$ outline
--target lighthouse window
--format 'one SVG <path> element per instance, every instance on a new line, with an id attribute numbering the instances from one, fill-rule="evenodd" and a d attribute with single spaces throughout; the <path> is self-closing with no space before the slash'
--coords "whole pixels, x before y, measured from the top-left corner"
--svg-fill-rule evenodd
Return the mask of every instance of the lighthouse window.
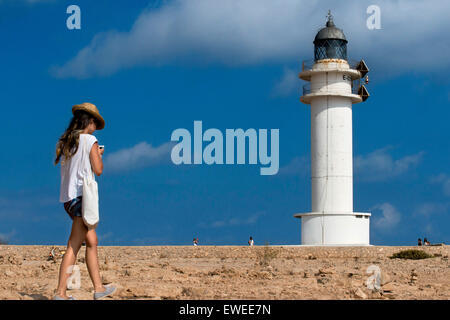
<path id="1" fill-rule="evenodd" d="M 322 40 L 317 40 L 315 43 L 315 47 L 314 51 L 315 55 L 315 60 L 330 59 L 340 59 L 347 60 L 347 52 L 346 41 L 342 40 L 334 39 L 326 39 Z"/>

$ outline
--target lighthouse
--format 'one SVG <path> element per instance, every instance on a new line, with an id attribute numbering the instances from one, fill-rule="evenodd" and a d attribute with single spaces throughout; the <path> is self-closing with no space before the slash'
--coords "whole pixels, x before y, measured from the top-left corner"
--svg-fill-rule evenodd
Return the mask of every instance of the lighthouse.
<path id="1" fill-rule="evenodd" d="M 293 214 L 301 220 L 301 245 L 369 245 L 369 225 L 371 213 L 353 212 L 353 175 L 352 142 L 352 106 L 367 99 L 369 94 L 363 83 L 363 79 L 369 70 L 364 60 L 354 61 L 347 58 L 347 40 L 342 30 L 336 27 L 329 11 L 325 27 L 319 30 L 314 40 L 314 60 L 303 62 L 299 78 L 308 82 L 303 88 L 303 94 L 300 101 L 311 106 L 311 212 Z"/>

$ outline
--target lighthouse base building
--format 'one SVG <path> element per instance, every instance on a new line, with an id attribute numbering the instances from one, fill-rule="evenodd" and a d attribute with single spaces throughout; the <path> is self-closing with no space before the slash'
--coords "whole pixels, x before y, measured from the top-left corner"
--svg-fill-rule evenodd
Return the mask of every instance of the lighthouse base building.
<path id="1" fill-rule="evenodd" d="M 303 87 L 303 94 L 300 101 L 311 106 L 311 212 L 294 214 L 294 217 L 301 219 L 301 245 L 349 245 L 354 246 L 369 245 L 369 239 L 370 213 L 353 212 L 353 176 L 352 133 L 352 105 L 366 100 L 369 95 L 361 80 L 369 70 L 363 60 L 354 62 L 347 60 L 347 41 L 341 29 L 336 28 L 329 13 L 326 27 L 320 30 L 314 39 L 314 61 L 304 63 L 299 78 L 310 82 Z"/>

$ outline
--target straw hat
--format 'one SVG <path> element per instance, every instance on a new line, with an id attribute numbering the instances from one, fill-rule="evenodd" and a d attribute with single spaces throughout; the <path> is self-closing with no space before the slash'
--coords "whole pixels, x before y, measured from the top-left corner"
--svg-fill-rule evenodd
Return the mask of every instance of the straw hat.
<path id="1" fill-rule="evenodd" d="M 98 125 L 97 130 L 100 130 L 104 128 L 105 124 L 105 122 L 103 118 L 99 113 L 98 109 L 97 108 L 94 104 L 88 103 L 81 103 L 83 104 L 74 105 L 72 108 L 72 113 L 74 114 L 76 110 L 81 110 L 85 111 L 89 113 L 97 119 L 98 121 L 99 127 Z"/>

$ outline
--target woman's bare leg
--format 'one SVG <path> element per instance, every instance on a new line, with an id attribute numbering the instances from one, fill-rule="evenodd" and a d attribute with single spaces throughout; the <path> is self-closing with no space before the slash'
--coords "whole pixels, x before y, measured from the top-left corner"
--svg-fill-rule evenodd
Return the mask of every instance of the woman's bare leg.
<path id="1" fill-rule="evenodd" d="M 77 254 L 83 242 L 86 237 L 87 230 L 81 217 L 74 217 L 73 221 L 72 226 L 71 234 L 68 241 L 66 253 L 65 253 L 60 266 L 58 286 L 56 294 L 63 298 L 67 298 L 66 293 L 67 284 L 67 280 L 70 275 L 69 268 L 75 264 Z"/>
<path id="2" fill-rule="evenodd" d="M 94 288 L 95 292 L 101 292 L 106 291 L 102 284 L 99 270 L 98 255 L 97 249 L 98 241 L 95 229 L 92 229 L 86 232 L 86 262 L 90 277 L 92 281 Z"/>

